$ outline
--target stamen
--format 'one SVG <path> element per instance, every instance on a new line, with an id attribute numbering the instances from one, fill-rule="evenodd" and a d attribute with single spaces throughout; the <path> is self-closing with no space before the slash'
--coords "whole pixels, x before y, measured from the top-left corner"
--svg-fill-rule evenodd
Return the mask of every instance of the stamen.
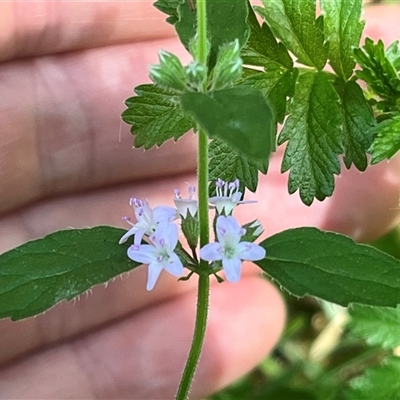
<path id="1" fill-rule="evenodd" d="M 190 185 L 189 186 L 188 190 L 189 196 L 189 198 L 192 199 L 194 195 L 196 190 L 195 187 L 196 186 Z"/>
<path id="2" fill-rule="evenodd" d="M 135 251 L 141 250 L 140 249 L 140 245 L 134 244 L 132 246 L 131 244 L 131 249 Z"/>
<path id="3" fill-rule="evenodd" d="M 174 189 L 174 191 L 173 191 L 175 195 L 176 200 L 177 199 L 180 199 L 181 198 L 180 195 L 180 191 L 178 189 Z"/>
<path id="4" fill-rule="evenodd" d="M 128 216 L 124 216 L 123 215 L 122 220 L 127 221 L 131 221 L 131 218 Z"/>

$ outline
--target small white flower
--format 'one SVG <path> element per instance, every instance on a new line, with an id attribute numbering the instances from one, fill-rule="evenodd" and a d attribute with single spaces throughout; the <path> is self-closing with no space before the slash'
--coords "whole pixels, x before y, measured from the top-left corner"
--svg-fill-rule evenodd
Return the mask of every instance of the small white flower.
<path id="1" fill-rule="evenodd" d="M 182 262 L 174 251 L 178 241 L 178 227 L 174 224 L 163 221 L 158 224 L 154 232 L 150 237 L 152 244 L 147 244 L 143 245 L 135 244 L 131 245 L 128 250 L 128 257 L 134 261 L 141 263 L 148 264 L 148 279 L 146 289 L 149 291 L 153 289 L 158 278 L 162 270 L 164 269 L 171 274 L 178 277 L 182 275 L 184 271 L 184 268 Z"/>
<path id="2" fill-rule="evenodd" d="M 230 216 L 226 217 L 221 215 L 217 218 L 216 227 L 218 242 L 211 243 L 206 245 L 200 249 L 200 258 L 206 261 L 215 261 L 222 260 L 222 264 L 226 277 L 229 282 L 237 282 L 240 278 L 242 260 L 255 261 L 265 258 L 266 252 L 264 248 L 251 242 L 239 242 L 245 233 L 245 229 L 240 226 L 234 217 Z"/>
<path id="3" fill-rule="evenodd" d="M 119 244 L 125 243 L 130 236 L 135 235 L 134 240 L 134 244 L 140 244 L 144 235 L 151 235 L 155 230 L 158 224 L 163 221 L 170 222 L 177 218 L 177 214 L 176 209 L 166 206 L 158 206 L 153 209 L 150 206 L 147 200 L 143 200 L 135 198 L 130 198 L 130 205 L 133 206 L 137 222 L 135 224 L 131 222 L 129 217 L 122 218 L 133 227 L 125 233 L 120 239 Z"/>
<path id="4" fill-rule="evenodd" d="M 224 213 L 227 215 L 231 214 L 232 210 L 239 204 L 247 204 L 254 203 L 257 201 L 251 200 L 245 201 L 241 201 L 242 194 L 239 190 L 239 180 L 237 179 L 232 182 L 226 182 L 219 178 L 216 182 L 216 190 L 217 196 L 209 198 L 209 202 L 217 209 L 218 214 Z"/>
<path id="5" fill-rule="evenodd" d="M 195 189 L 194 185 L 189 185 L 188 191 L 189 195 L 189 198 L 185 199 L 181 199 L 180 191 L 177 189 L 174 190 L 175 197 L 174 200 L 175 205 L 178 210 L 179 214 L 184 218 L 188 217 L 187 216 L 188 211 L 192 217 L 195 215 L 198 209 L 198 204 L 196 199 L 194 199 Z"/>

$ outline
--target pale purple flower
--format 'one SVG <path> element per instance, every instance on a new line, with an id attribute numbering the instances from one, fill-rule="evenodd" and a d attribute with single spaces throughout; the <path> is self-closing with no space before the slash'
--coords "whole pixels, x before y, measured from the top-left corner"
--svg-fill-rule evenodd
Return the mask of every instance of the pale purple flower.
<path id="1" fill-rule="evenodd" d="M 226 182 L 219 178 L 216 182 L 216 192 L 217 196 L 211 197 L 210 196 L 209 201 L 217 210 L 218 214 L 222 214 L 224 210 L 225 215 L 229 215 L 236 206 L 240 204 L 245 204 L 254 203 L 257 201 L 251 200 L 245 201 L 241 201 L 242 194 L 239 190 L 239 180 L 237 179 L 232 182 Z"/>
<path id="2" fill-rule="evenodd" d="M 175 205 L 178 210 L 179 214 L 184 218 L 186 218 L 188 213 L 193 217 L 196 213 L 198 209 L 198 204 L 196 199 L 194 199 L 195 189 L 194 185 L 189 185 L 188 189 L 189 197 L 189 198 L 184 199 L 182 198 L 179 190 L 177 189 L 174 190 L 175 198 L 174 196 L 174 201 Z"/>
<path id="3" fill-rule="evenodd" d="M 246 230 L 240 226 L 234 217 L 221 215 L 217 219 L 216 226 L 216 230 L 218 242 L 211 243 L 206 245 L 200 249 L 200 258 L 206 261 L 217 261 L 221 259 L 226 278 L 230 282 L 236 282 L 240 279 L 241 271 L 241 265 L 243 260 L 254 261 L 263 259 L 267 253 L 264 248 L 256 244 L 249 242 L 242 242 L 240 241 Z"/>
<path id="4" fill-rule="evenodd" d="M 134 235 L 134 244 L 140 244 L 144 235 L 151 235 L 155 230 L 158 224 L 163 221 L 170 222 L 174 220 L 178 217 L 176 209 L 166 206 L 158 206 L 153 209 L 150 206 L 147 200 L 143 200 L 135 198 L 130 198 L 130 205 L 133 206 L 137 222 L 132 224 L 129 217 L 122 218 L 129 223 L 133 227 L 125 233 L 121 238 L 119 242 L 121 244 L 127 241 L 130 236 Z"/>
<path id="5" fill-rule="evenodd" d="M 174 224 L 163 221 L 156 226 L 154 233 L 150 237 L 152 244 L 134 244 L 130 246 L 127 253 L 129 258 L 139 263 L 148 264 L 148 279 L 146 289 L 149 291 L 153 289 L 158 278 L 162 270 L 164 269 L 171 274 L 178 277 L 182 275 L 184 271 L 184 268 L 182 262 L 174 251 L 178 241 L 178 227 Z"/>

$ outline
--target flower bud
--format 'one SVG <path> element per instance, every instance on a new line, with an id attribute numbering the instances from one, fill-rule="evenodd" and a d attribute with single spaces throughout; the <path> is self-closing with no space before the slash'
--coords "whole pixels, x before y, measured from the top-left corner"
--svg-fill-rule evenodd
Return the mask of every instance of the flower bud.
<path id="1" fill-rule="evenodd" d="M 154 83 L 158 85 L 167 89 L 170 89 L 181 92 L 187 90 L 186 81 L 186 74 L 185 70 L 180 61 L 178 57 L 171 53 L 164 51 L 159 51 L 159 57 L 160 65 L 150 65 L 150 77 Z"/>

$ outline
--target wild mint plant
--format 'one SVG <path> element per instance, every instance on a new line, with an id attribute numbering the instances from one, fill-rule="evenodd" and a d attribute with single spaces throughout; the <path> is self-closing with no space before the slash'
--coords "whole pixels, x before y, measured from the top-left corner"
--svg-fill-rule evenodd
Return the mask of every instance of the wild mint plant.
<path id="1" fill-rule="evenodd" d="M 0 317 L 17 320 L 41 313 L 65 299 L 70 300 L 93 287 L 146 263 L 148 270 L 147 290 L 156 290 L 156 282 L 163 270 L 177 277 L 182 285 L 194 275 L 198 275 L 198 299 L 193 341 L 176 398 L 187 399 L 201 351 L 207 320 L 210 279 L 224 280 L 219 274 L 222 269 L 229 284 L 240 280 L 242 260 L 252 261 L 284 290 L 297 297 L 311 296 L 346 307 L 358 303 L 350 310 L 356 322 L 362 309 L 367 317 L 373 315 L 370 306 L 395 307 L 400 303 L 400 264 L 398 260 L 374 248 L 360 244 L 345 236 L 308 227 L 293 229 L 278 233 L 256 244 L 263 230 L 255 214 L 254 220 L 241 225 L 234 217 L 235 206 L 251 202 L 244 200 L 245 190 L 256 191 L 259 172 L 267 174 L 269 157 L 279 145 L 286 144 L 281 171 L 289 171 L 288 190 L 290 194 L 297 192 L 306 206 L 332 195 L 340 168 L 354 166 L 362 172 L 367 168 L 370 154 L 372 164 L 391 157 L 400 149 L 400 52 L 398 41 L 385 48 L 384 44 L 367 39 L 365 45 L 359 46 L 364 23 L 360 21 L 362 0 L 319 0 L 320 14 L 314 0 L 262 0 L 263 7 L 254 7 L 246 0 L 158 0 L 153 5 L 168 15 L 167 22 L 173 25 L 180 40 L 193 58 L 187 66 L 175 55 L 161 49 L 158 64 L 150 67 L 149 75 L 153 83 L 140 85 L 134 89 L 135 95 L 127 100 L 122 119 L 131 126 L 135 146 L 146 150 L 172 139 L 176 141 L 192 129 L 198 140 L 197 191 L 190 184 L 187 199 L 171 187 L 171 202 L 176 206 L 157 205 L 152 209 L 147 199 L 130 199 L 136 219 L 124 218 L 132 227 L 127 231 L 111 227 L 61 231 L 23 245 L 0 256 Z M 350 400 L 360 398 L 366 387 L 380 383 L 380 376 L 399 370 L 398 359 L 388 358 L 382 369 L 373 369 L 354 382 L 346 393 Z M 397 392 L 394 382 L 386 392 L 388 398 Z M 385 319 L 393 311 L 378 311 Z M 180 240 L 179 225 L 185 240 Z M 278 123 L 283 125 L 278 135 Z"/>

